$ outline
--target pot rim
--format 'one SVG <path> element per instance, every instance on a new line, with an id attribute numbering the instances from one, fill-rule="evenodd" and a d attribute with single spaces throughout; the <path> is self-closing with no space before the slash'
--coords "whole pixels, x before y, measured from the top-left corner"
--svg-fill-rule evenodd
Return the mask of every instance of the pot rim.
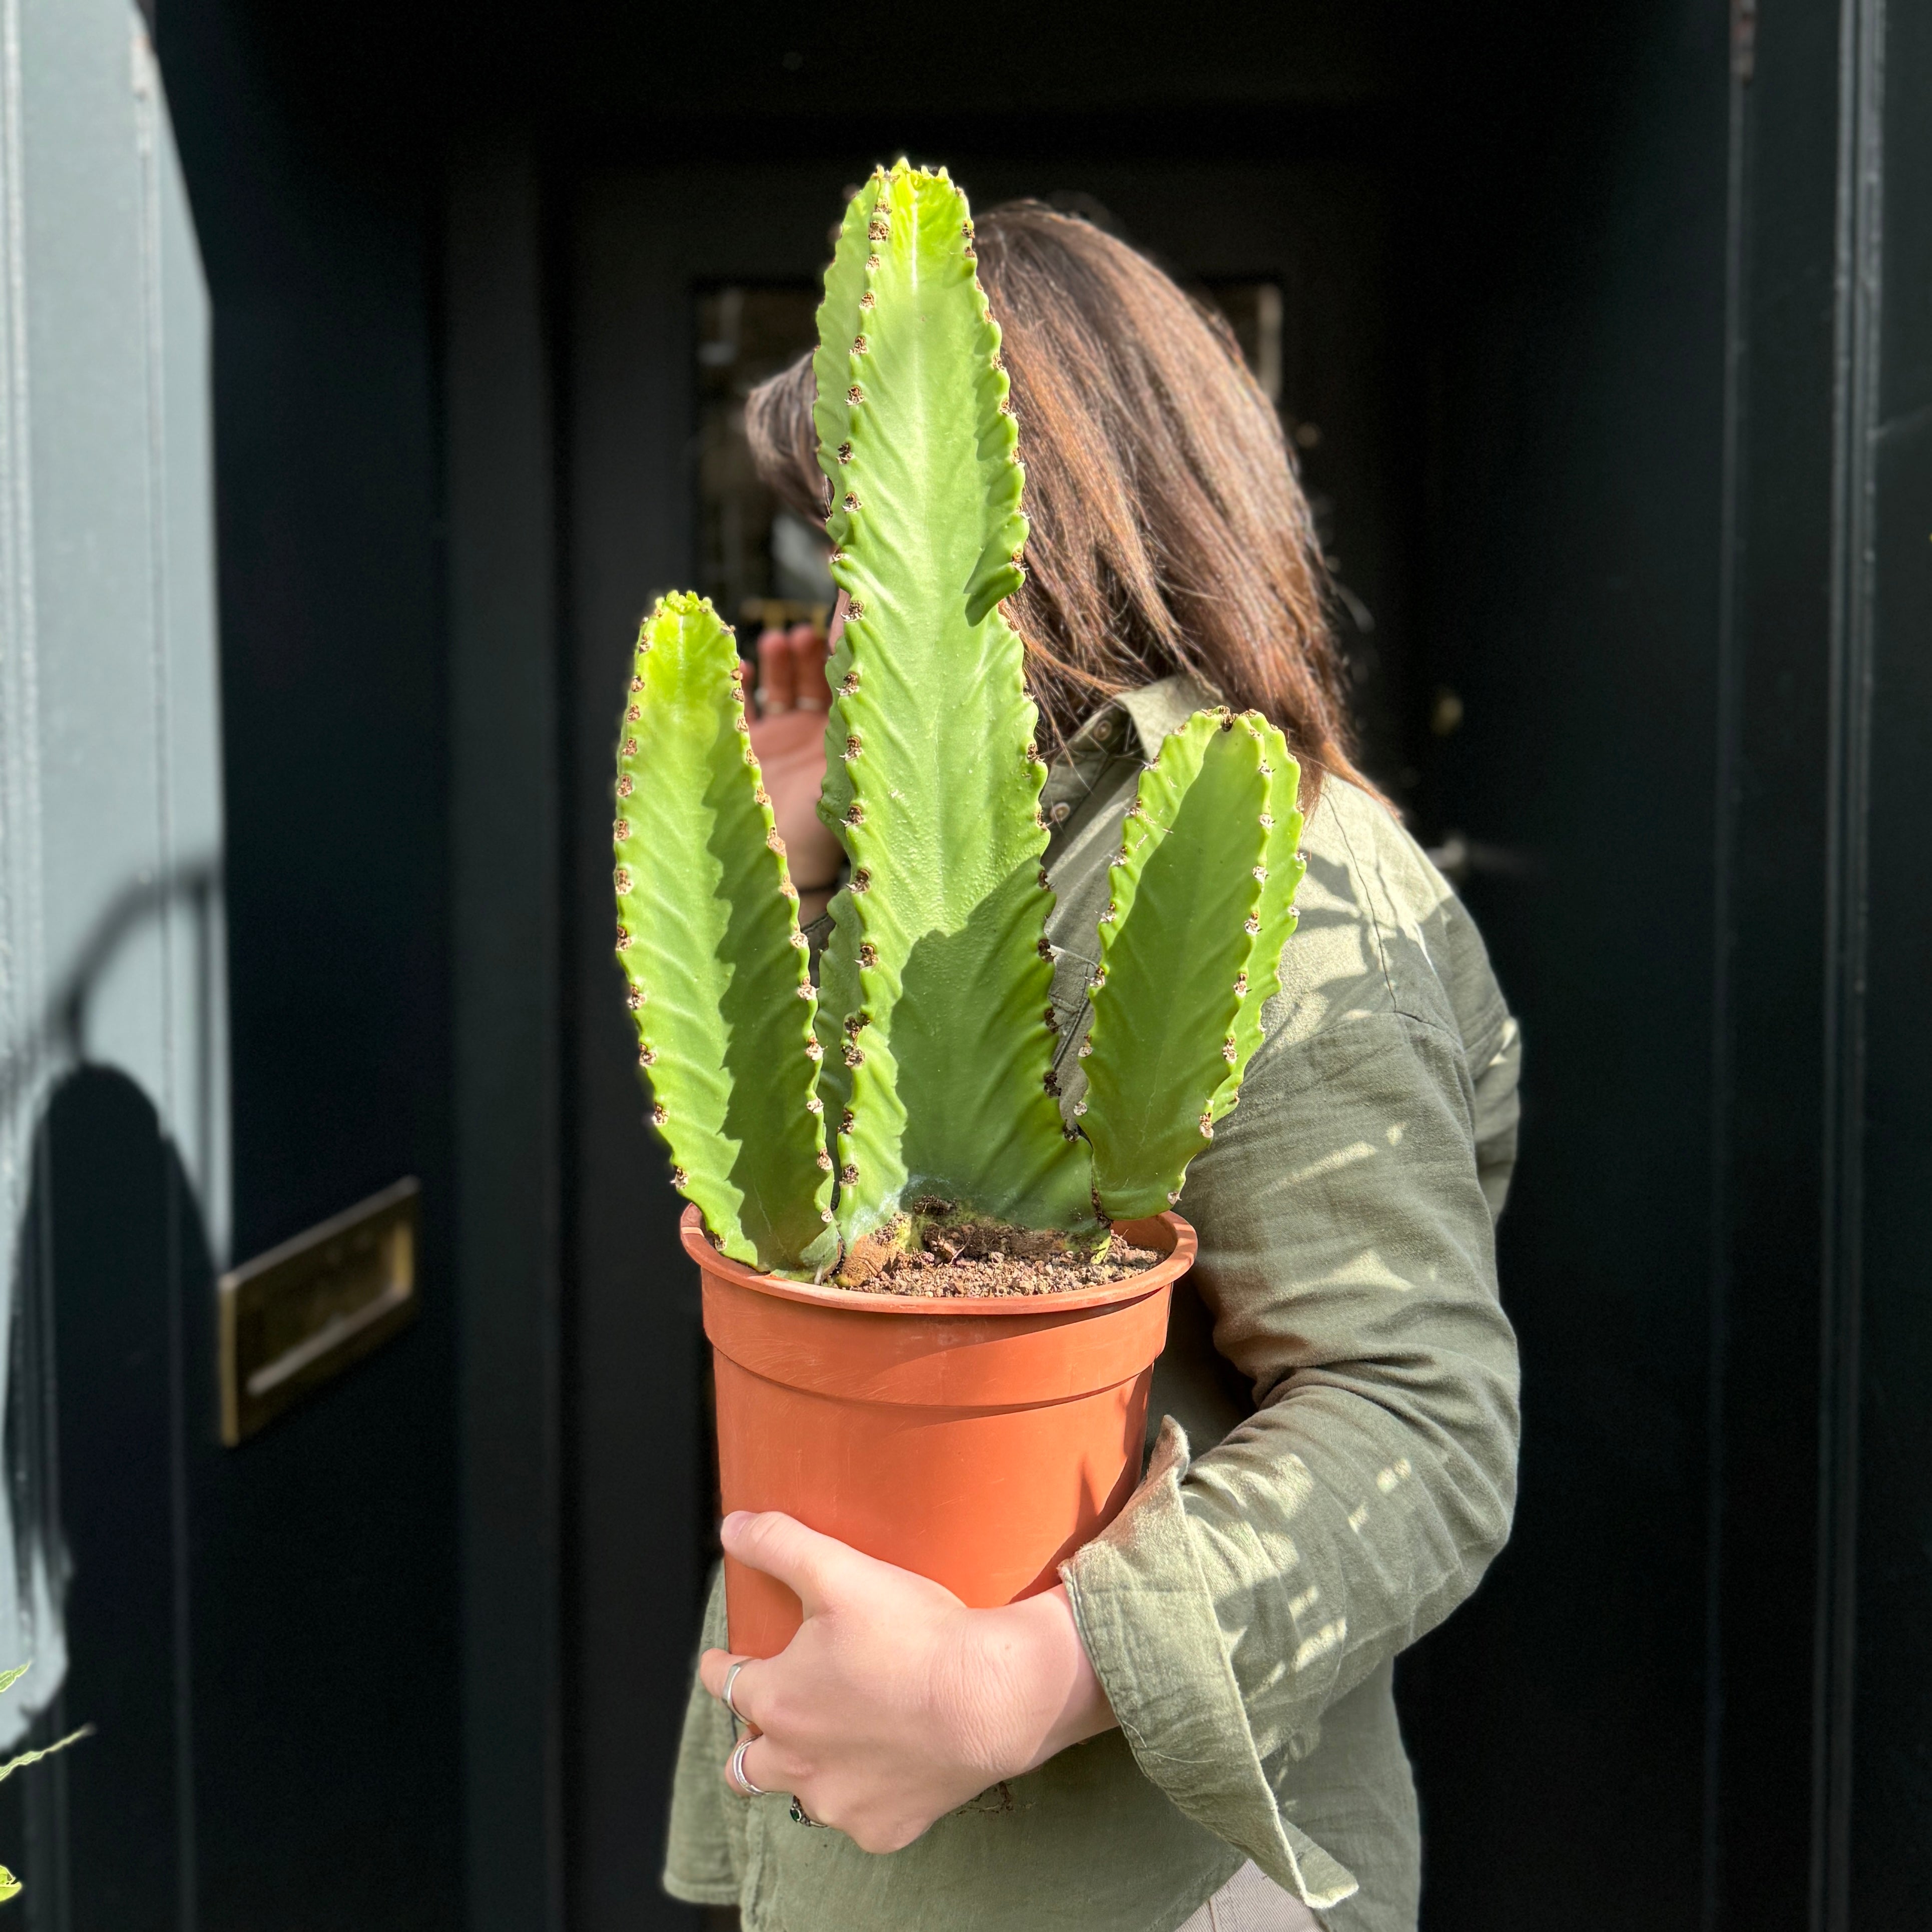
<path id="1" fill-rule="evenodd" d="M 680 1233 L 686 1252 L 703 1270 L 730 1283 L 772 1297 L 838 1310 L 917 1316 L 1021 1316 L 1078 1310 L 1130 1300 L 1171 1285 L 1192 1266 L 1198 1252 L 1198 1238 L 1191 1224 L 1173 1210 L 1132 1220 L 1157 1220 L 1168 1227 L 1174 1236 L 1172 1248 L 1154 1266 L 1112 1283 L 1042 1295 L 991 1298 L 916 1298 L 799 1282 L 758 1270 L 712 1247 L 698 1207 L 687 1204 L 680 1217 Z M 1132 1220 L 1114 1222 L 1115 1228 L 1133 1224 Z"/>

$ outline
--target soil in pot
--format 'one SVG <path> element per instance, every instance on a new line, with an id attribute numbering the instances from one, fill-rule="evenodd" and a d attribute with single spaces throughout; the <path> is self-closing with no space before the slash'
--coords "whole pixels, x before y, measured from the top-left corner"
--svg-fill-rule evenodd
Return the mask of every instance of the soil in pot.
<path id="1" fill-rule="evenodd" d="M 1137 1247 L 1116 1234 L 1096 1251 L 1068 1246 L 1054 1234 L 991 1221 L 921 1217 L 915 1240 L 906 1246 L 904 1222 L 894 1224 L 884 1240 L 862 1244 L 841 1271 L 838 1286 L 919 1300 L 988 1299 L 1048 1295 L 1118 1282 L 1157 1264 L 1164 1257 L 1156 1250 Z"/>

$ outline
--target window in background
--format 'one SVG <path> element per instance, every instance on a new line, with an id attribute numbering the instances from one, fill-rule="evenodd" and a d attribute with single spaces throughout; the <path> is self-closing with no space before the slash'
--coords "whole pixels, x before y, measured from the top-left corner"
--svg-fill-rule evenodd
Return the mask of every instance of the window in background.
<path id="1" fill-rule="evenodd" d="M 1343 580 L 1334 550 L 1334 500 L 1310 478 L 1307 456 L 1322 445 L 1324 432 L 1316 422 L 1297 418 L 1284 405 L 1284 296 L 1280 284 L 1271 280 L 1214 279 L 1192 285 L 1191 292 L 1220 310 L 1232 328 L 1242 353 L 1263 392 L 1282 416 L 1283 428 L 1306 494 L 1318 544 L 1334 572 L 1333 586 L 1346 621 L 1342 639 L 1356 682 L 1364 681 L 1372 664 L 1372 655 L 1363 644 L 1375 627 L 1373 616 L 1362 599 Z"/>
<path id="2" fill-rule="evenodd" d="M 697 298 L 695 375 L 698 394 L 698 585 L 728 621 L 740 626 L 747 648 L 760 627 L 810 620 L 824 624 L 836 594 L 826 562 L 827 545 L 818 525 L 780 504 L 756 476 L 745 433 L 745 402 L 754 387 L 815 346 L 816 284 L 757 285 L 730 284 L 700 291 Z M 1282 391 L 1283 297 L 1275 281 L 1220 280 L 1196 285 L 1193 292 L 1222 311 L 1264 392 L 1279 409 Z M 1297 448 L 1314 448 L 1321 433 L 1314 424 L 1286 424 Z M 1324 496 L 1310 497 L 1324 550 L 1330 507 Z"/>
<path id="3" fill-rule="evenodd" d="M 765 625 L 826 621 L 835 593 L 826 561 L 827 545 L 818 526 L 780 504 L 755 474 L 745 432 L 745 402 L 752 388 L 815 345 L 816 284 L 732 285 L 700 292 L 697 300 L 698 585 L 728 621 L 740 626 L 746 645 Z"/>

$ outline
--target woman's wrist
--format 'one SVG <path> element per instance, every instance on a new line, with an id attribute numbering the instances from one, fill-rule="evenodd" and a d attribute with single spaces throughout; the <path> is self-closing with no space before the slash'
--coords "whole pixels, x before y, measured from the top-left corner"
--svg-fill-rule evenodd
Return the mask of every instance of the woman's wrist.
<path id="1" fill-rule="evenodd" d="M 998 1776 L 1013 1776 L 1030 1771 L 1070 1746 L 1114 1727 L 1117 1721 L 1082 1640 L 1064 1586 L 998 1610 L 976 1612 L 975 1681 L 965 1688 L 965 1721 L 970 1728 L 984 1730 L 988 1766 Z"/>

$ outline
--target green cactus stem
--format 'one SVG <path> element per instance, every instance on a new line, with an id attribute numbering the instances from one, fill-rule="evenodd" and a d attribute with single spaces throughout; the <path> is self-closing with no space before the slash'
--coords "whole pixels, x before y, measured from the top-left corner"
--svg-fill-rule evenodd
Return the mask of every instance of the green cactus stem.
<path id="1" fill-rule="evenodd" d="M 970 1213 L 1022 1227 L 1090 1229 L 1094 1226 L 1086 1152 L 1064 1129 L 1054 1096 L 1052 968 L 1042 938 L 1052 899 L 1040 866 L 1046 838 L 1038 807 L 1045 772 L 1032 748 L 1036 712 L 1024 689 L 1022 645 L 997 604 L 1022 582 L 1022 480 L 997 328 L 976 278 L 967 201 L 947 177 L 899 165 L 875 174 L 848 208 L 827 280 L 817 358 L 820 461 L 832 484 L 832 574 L 850 602 L 833 662 L 823 813 L 845 846 L 851 872 L 832 908 L 836 928 L 821 967 L 822 1094 L 835 1130 L 840 1229 L 848 1244 L 896 1221 L 903 1200 L 935 1195 Z"/>
<path id="2" fill-rule="evenodd" d="M 670 1147 L 674 1183 L 698 1208 L 723 1252 L 770 1271 L 811 1274 L 836 1259 L 837 1240 L 830 1223 L 832 1186 L 815 1088 L 814 999 L 784 852 L 746 733 L 741 663 L 732 634 L 705 599 L 683 593 L 663 598 L 642 625 L 623 718 L 614 826 L 619 950 L 652 1102 L 650 1118 Z"/>
<path id="3" fill-rule="evenodd" d="M 1095 1186 L 1105 1213 L 1116 1219 L 1154 1214 L 1178 1200 L 1187 1162 L 1212 1140 L 1214 1122 L 1234 1106 L 1248 1061 L 1261 1042 L 1262 1005 L 1277 989 L 1281 950 L 1294 928 L 1293 896 L 1304 866 L 1297 851 L 1302 819 L 1294 805 L 1300 774 L 1280 731 L 1258 713 L 1201 712 L 1165 740 L 1157 760 L 1145 769 L 1124 825 L 1122 851 L 1109 876 L 1111 903 L 1100 922 L 1100 962 L 1092 982 L 1093 1024 L 1082 1050 L 1088 1082 L 1081 1122 L 1093 1149 Z"/>
<path id="4" fill-rule="evenodd" d="M 1264 1039 L 1263 1012 L 1266 1002 L 1277 993 L 1282 954 L 1298 922 L 1294 902 L 1307 864 L 1299 848 L 1305 820 L 1298 806 L 1300 770 L 1280 730 L 1256 712 L 1245 716 L 1262 740 L 1264 748 L 1262 776 L 1268 780 L 1268 852 L 1263 862 L 1262 891 L 1256 911 L 1260 931 L 1251 936 L 1249 990 L 1243 994 L 1234 1028 L 1235 1054 L 1210 1109 L 1215 1121 L 1235 1106 L 1248 1064 Z"/>

